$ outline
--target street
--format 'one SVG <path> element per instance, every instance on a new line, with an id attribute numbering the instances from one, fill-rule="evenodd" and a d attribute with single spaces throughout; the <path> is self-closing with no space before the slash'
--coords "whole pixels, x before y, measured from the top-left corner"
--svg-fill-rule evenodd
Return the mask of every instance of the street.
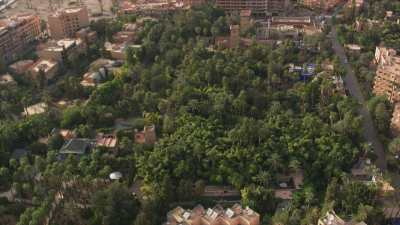
<path id="1" fill-rule="evenodd" d="M 385 153 L 384 148 L 378 137 L 378 134 L 374 125 L 373 120 L 366 106 L 366 103 L 361 91 L 358 81 L 355 75 L 354 71 L 348 63 L 348 60 L 343 47 L 339 42 L 338 39 L 335 25 L 332 25 L 332 29 L 330 35 L 332 42 L 332 47 L 335 53 L 339 58 L 346 71 L 346 75 L 344 78 L 344 82 L 345 88 L 349 91 L 350 95 L 356 99 L 360 105 L 359 113 L 363 118 L 362 131 L 365 141 L 371 143 L 377 158 L 376 162 L 376 166 L 381 169 L 381 172 L 383 172 L 387 169 L 387 165 L 385 157 Z"/>

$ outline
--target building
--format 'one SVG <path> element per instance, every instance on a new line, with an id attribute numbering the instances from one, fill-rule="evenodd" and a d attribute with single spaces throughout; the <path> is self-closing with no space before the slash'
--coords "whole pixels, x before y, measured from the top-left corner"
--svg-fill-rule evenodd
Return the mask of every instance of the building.
<path id="1" fill-rule="evenodd" d="M 2 62 L 9 63 L 16 60 L 29 50 L 33 42 L 38 39 L 41 33 L 40 26 L 40 20 L 39 16 L 26 14 L 0 20 L 0 55 Z"/>
<path id="2" fill-rule="evenodd" d="M 298 0 L 299 3 L 307 7 L 314 9 L 318 9 L 327 11 L 331 10 L 335 7 L 341 3 L 345 1 L 346 0 Z"/>
<path id="3" fill-rule="evenodd" d="M 253 22 L 251 18 L 252 12 L 251 10 L 241 10 L 240 13 L 240 25 L 241 29 L 246 30 L 251 26 Z"/>
<path id="4" fill-rule="evenodd" d="M 97 35 L 96 31 L 93 31 L 88 27 L 84 28 L 83 28 L 76 32 L 75 37 L 78 39 L 80 39 L 86 42 L 86 44 L 92 43 L 96 41 L 97 37 Z"/>
<path id="5" fill-rule="evenodd" d="M 0 75 L 0 85 L 15 85 L 16 83 L 16 82 L 13 77 L 9 74 L 2 74 L 4 75 Z"/>
<path id="6" fill-rule="evenodd" d="M 58 129 L 56 128 L 52 130 L 51 133 L 52 136 L 55 135 L 59 134 L 65 141 L 72 140 L 70 139 L 76 138 L 76 132 L 72 130 L 66 129 Z"/>
<path id="7" fill-rule="evenodd" d="M 38 114 L 41 114 L 47 111 L 48 107 L 48 105 L 46 103 L 42 102 L 28 107 L 23 110 L 25 111 L 21 114 L 24 116 L 30 116 Z"/>
<path id="8" fill-rule="evenodd" d="M 63 155 L 67 155 L 71 154 L 76 155 L 83 155 L 89 153 L 89 152 L 92 148 L 94 146 L 92 140 L 84 138 L 74 138 L 69 140 L 60 148 L 59 154 Z"/>
<path id="9" fill-rule="evenodd" d="M 116 61 L 105 59 L 99 59 L 92 63 L 91 63 L 89 71 L 83 75 L 83 78 L 81 82 L 81 85 L 87 87 L 94 87 L 98 85 L 103 82 L 121 66 L 122 66 L 123 62 L 121 61 Z"/>
<path id="10" fill-rule="evenodd" d="M 155 144 L 157 138 L 156 137 L 155 125 L 150 125 L 148 126 L 144 126 L 144 127 L 143 131 L 138 132 L 137 130 L 135 133 L 135 143 L 142 144 Z"/>
<path id="11" fill-rule="evenodd" d="M 352 178 L 358 181 L 360 181 L 366 183 L 372 182 L 374 178 L 373 173 L 373 166 L 370 159 L 368 159 L 360 158 L 356 164 L 352 166 L 351 172 Z"/>
<path id="12" fill-rule="evenodd" d="M 251 10 L 254 16 L 263 16 L 275 14 L 285 12 L 291 2 L 288 0 L 216 0 L 217 7 L 221 8 L 230 13 L 238 13 L 242 10 Z"/>
<path id="13" fill-rule="evenodd" d="M 62 9 L 48 16 L 48 23 L 50 35 L 53 39 L 74 38 L 77 31 L 78 31 L 82 28 L 89 26 L 89 17 L 87 8 L 84 6 L 78 7 Z"/>
<path id="14" fill-rule="evenodd" d="M 22 60 L 14 63 L 9 66 L 9 70 L 14 74 L 18 75 L 22 75 L 25 74 L 34 63 L 34 61 L 32 60 Z"/>
<path id="15" fill-rule="evenodd" d="M 347 4 L 346 2 L 346 7 L 353 7 L 353 6 L 357 9 L 361 8 L 364 4 L 364 0 L 354 0 L 354 3 L 353 0 L 348 0 Z"/>
<path id="16" fill-rule="evenodd" d="M 183 7 L 187 8 L 191 8 L 192 7 L 201 5 L 206 3 L 208 1 L 204 0 L 183 0 Z"/>
<path id="17" fill-rule="evenodd" d="M 396 103 L 398 104 L 395 104 L 392 116 L 391 123 L 391 131 L 394 136 L 398 136 L 400 133 L 400 103 Z"/>
<path id="18" fill-rule="evenodd" d="M 65 39 L 61 39 L 57 41 L 53 40 L 46 43 L 37 47 L 37 54 L 38 54 L 40 58 L 60 62 L 62 62 L 64 57 L 70 58 L 71 57 L 76 57 L 82 54 L 86 53 L 87 48 L 85 43 L 82 39 L 78 39 L 66 38 Z"/>
<path id="19" fill-rule="evenodd" d="M 361 51 L 362 47 L 360 45 L 354 44 L 346 44 L 345 47 L 352 52 L 357 53 L 359 53 Z"/>
<path id="20" fill-rule="evenodd" d="M 277 199 L 286 200 L 292 200 L 293 198 L 293 193 L 297 190 L 301 189 L 303 184 L 304 177 L 303 172 L 300 170 L 287 175 L 278 175 L 277 180 L 277 186 L 274 190 L 274 194 Z"/>
<path id="21" fill-rule="evenodd" d="M 55 77 L 58 71 L 58 63 L 55 61 L 43 59 L 39 59 L 34 65 L 33 64 L 29 70 L 29 73 L 32 78 L 33 79 L 37 79 L 40 74 L 42 73 L 46 79 L 47 80 L 49 80 Z"/>
<path id="22" fill-rule="evenodd" d="M 114 149 L 117 147 L 118 139 L 116 135 L 114 134 L 110 134 L 98 133 L 96 137 L 96 146 L 98 147 L 102 147 L 110 149 Z"/>
<path id="23" fill-rule="evenodd" d="M 122 31 L 115 33 L 112 37 L 113 43 L 131 43 L 135 40 L 136 36 L 136 33 L 131 31 Z"/>
<path id="24" fill-rule="evenodd" d="M 236 198 L 240 199 L 241 196 L 240 191 L 231 186 L 223 186 L 207 185 L 206 187 L 205 185 L 204 191 L 201 195 L 202 197 L 217 198 Z"/>
<path id="25" fill-rule="evenodd" d="M 107 70 L 103 68 L 100 68 L 99 71 L 89 72 L 85 73 L 83 76 L 83 78 L 80 84 L 85 87 L 94 87 L 96 86 L 106 79 L 107 75 Z"/>
<path id="26" fill-rule="evenodd" d="M 383 47 L 376 47 L 375 60 L 377 65 L 377 69 L 375 78 L 374 82 L 373 93 L 377 95 L 386 96 L 390 102 L 395 103 L 400 100 L 400 91 L 399 87 L 400 83 L 400 58 L 394 49 L 390 49 Z"/>
<path id="27" fill-rule="evenodd" d="M 200 205 L 191 210 L 186 210 L 180 207 L 177 207 L 169 212 L 167 215 L 167 222 L 163 225 L 179 225 L 183 224 L 190 225 L 237 225 L 241 224 L 252 225 L 260 225 L 260 218 L 259 214 L 248 207 L 244 208 L 244 210 L 240 204 L 235 204 L 230 208 L 224 209 L 222 206 L 218 205 L 212 208 L 204 209 L 204 207 Z"/>
<path id="28" fill-rule="evenodd" d="M 332 210 L 330 211 L 328 211 L 325 216 L 324 216 L 318 220 L 318 225 L 368 225 L 364 222 L 347 222 L 342 219 Z"/>

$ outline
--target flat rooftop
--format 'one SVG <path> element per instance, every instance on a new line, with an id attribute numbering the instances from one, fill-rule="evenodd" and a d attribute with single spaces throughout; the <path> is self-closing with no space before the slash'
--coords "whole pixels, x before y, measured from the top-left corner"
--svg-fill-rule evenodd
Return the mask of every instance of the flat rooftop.
<path id="1" fill-rule="evenodd" d="M 49 60 L 40 59 L 42 60 L 40 60 L 34 65 L 32 69 L 33 71 L 38 72 L 41 70 L 45 72 L 47 72 L 56 66 L 57 63 Z"/>

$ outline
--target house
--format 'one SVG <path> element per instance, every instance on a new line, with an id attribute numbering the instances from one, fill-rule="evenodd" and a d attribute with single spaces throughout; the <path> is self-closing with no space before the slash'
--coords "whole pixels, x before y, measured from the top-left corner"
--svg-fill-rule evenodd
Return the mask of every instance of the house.
<path id="1" fill-rule="evenodd" d="M 115 149 L 117 147 L 118 139 L 116 135 L 114 134 L 110 134 L 98 133 L 96 137 L 96 146 L 99 147 L 103 147 L 111 149 Z"/>
<path id="2" fill-rule="evenodd" d="M 29 73 L 33 79 L 37 79 L 41 73 L 43 74 L 45 79 L 48 80 L 49 80 L 55 77 L 59 69 L 58 64 L 56 61 L 43 59 L 39 59 L 36 63 L 31 66 L 29 70 Z"/>
<path id="3" fill-rule="evenodd" d="M 318 220 L 318 225 L 368 225 L 364 222 L 350 222 L 352 221 L 347 222 L 342 219 L 332 210 L 330 210 L 322 217 Z"/>
<path id="4" fill-rule="evenodd" d="M 76 38 L 82 40 L 86 42 L 86 44 L 92 43 L 96 41 L 97 39 L 97 35 L 96 31 L 93 31 L 88 27 L 84 28 L 83 28 L 77 31 L 75 35 Z"/>
<path id="5" fill-rule="evenodd" d="M 65 143 L 64 144 L 59 151 L 60 156 L 63 157 L 64 157 L 71 154 L 80 156 L 83 155 L 88 154 L 93 147 L 94 145 L 93 141 L 91 139 L 81 138 L 74 138 L 69 140 Z"/>
<path id="6" fill-rule="evenodd" d="M 129 43 L 133 42 L 136 37 L 136 33 L 131 31 L 121 31 L 119 32 L 118 32 L 112 36 L 113 43 Z"/>
<path id="7" fill-rule="evenodd" d="M 150 145 L 155 144 L 156 140 L 157 140 L 156 136 L 155 125 L 150 125 L 148 126 L 144 126 L 144 127 L 143 131 L 137 132 L 139 131 L 135 131 L 135 143 L 140 144 L 148 144 Z"/>
<path id="8" fill-rule="evenodd" d="M 301 80 L 305 81 L 309 79 L 313 76 L 315 75 L 316 67 L 316 65 L 314 64 L 306 64 L 302 66 L 296 66 L 293 64 L 289 64 L 289 72 L 292 73 L 296 72 L 300 74 L 300 80 Z"/>
<path id="9" fill-rule="evenodd" d="M 2 74 L 4 75 L 0 75 L 0 85 L 15 85 L 16 83 L 16 82 L 13 77 L 9 74 Z"/>
<path id="10" fill-rule="evenodd" d="M 107 69 L 103 68 L 102 68 L 98 71 L 92 72 L 88 72 L 84 74 L 83 79 L 80 83 L 82 86 L 87 87 L 92 87 L 96 86 L 106 79 L 107 75 Z"/>
<path id="11" fill-rule="evenodd" d="M 134 32 L 137 31 L 139 26 L 137 25 L 139 24 L 133 23 L 127 23 L 123 25 L 123 30 L 126 31 Z"/>
<path id="12" fill-rule="evenodd" d="M 290 173 L 289 175 L 282 175 L 282 174 L 277 176 L 277 186 L 274 190 L 274 194 L 276 198 L 287 201 L 293 199 L 293 193 L 297 190 L 301 189 L 303 184 L 304 176 L 302 171 L 298 169 L 298 171 Z"/>
<path id="13" fill-rule="evenodd" d="M 347 0 L 347 2 L 345 6 L 349 8 L 355 7 L 357 9 L 361 8 L 364 4 L 364 0 Z"/>
<path id="14" fill-rule="evenodd" d="M 106 80 L 109 75 L 114 73 L 119 67 L 123 65 L 123 61 L 119 61 L 106 59 L 99 59 L 90 64 L 90 66 L 89 71 L 83 75 L 83 80 L 82 78 L 81 85 L 84 86 L 89 86 L 93 87 L 96 86 L 105 80 Z"/>
<path id="15" fill-rule="evenodd" d="M 197 206 L 191 210 L 186 210 L 179 206 L 167 213 L 167 222 L 163 225 L 179 225 L 183 224 L 190 225 L 217 225 L 221 224 L 228 225 L 237 225 L 241 224 L 252 225 L 260 225 L 260 217 L 258 213 L 248 207 L 244 208 L 239 204 L 235 204 L 231 207 L 226 209 L 219 205 L 214 206 L 216 207 L 206 209 L 200 205 Z"/>
<path id="16" fill-rule="evenodd" d="M 360 52 L 362 47 L 356 44 L 347 44 L 345 47 L 349 50 L 353 52 Z"/>
<path id="17" fill-rule="evenodd" d="M 47 111 L 48 107 L 48 105 L 46 103 L 42 102 L 28 107 L 23 110 L 25 111 L 21 114 L 24 116 L 30 116 L 38 114 L 41 114 Z"/>
<path id="18" fill-rule="evenodd" d="M 72 139 L 77 137 L 75 136 L 77 136 L 75 131 L 67 129 L 62 129 L 54 128 L 51 132 L 52 137 L 54 135 L 60 134 L 59 135 L 66 141 L 70 140 Z"/>
<path id="19" fill-rule="evenodd" d="M 127 43 L 115 44 L 108 42 L 105 43 L 105 48 L 107 52 L 109 52 L 110 55 L 112 59 L 119 60 L 124 60 L 125 58 L 125 53 L 126 49 L 131 48 L 141 48 L 141 45 L 128 45 Z"/>
<path id="20" fill-rule="evenodd" d="M 56 41 L 54 40 L 48 42 L 37 47 L 37 52 L 40 58 L 60 62 L 62 62 L 64 57 L 75 57 L 86 52 L 86 44 L 82 39 L 64 38 L 66 39 L 61 39 Z"/>
<path id="21" fill-rule="evenodd" d="M 360 158 L 354 166 L 352 167 L 351 172 L 353 179 L 367 183 L 371 183 L 375 179 L 373 173 L 373 166 L 370 159 L 366 158 Z"/>
<path id="22" fill-rule="evenodd" d="M 240 191 L 239 191 L 231 186 L 223 186 L 207 185 L 206 187 L 205 185 L 204 191 L 201 195 L 202 197 L 221 198 L 240 198 L 241 194 Z"/>
<path id="23" fill-rule="evenodd" d="M 32 60 L 21 60 L 14 63 L 9 66 L 9 70 L 12 71 L 10 72 L 16 75 L 21 75 L 25 74 L 28 70 L 34 63 L 34 61 Z"/>

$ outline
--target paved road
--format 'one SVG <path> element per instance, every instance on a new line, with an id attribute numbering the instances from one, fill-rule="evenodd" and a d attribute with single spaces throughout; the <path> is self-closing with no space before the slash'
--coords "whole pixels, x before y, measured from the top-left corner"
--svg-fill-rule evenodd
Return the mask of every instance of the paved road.
<path id="1" fill-rule="evenodd" d="M 360 104 L 359 112 L 363 119 L 363 135 L 366 141 L 371 143 L 375 153 L 377 156 L 376 164 L 378 168 L 380 168 L 383 173 L 387 169 L 387 165 L 385 157 L 384 147 L 378 138 L 377 132 L 375 127 L 371 116 L 366 106 L 366 103 L 361 91 L 360 86 L 356 77 L 354 71 L 348 63 L 347 64 L 348 60 L 346 56 L 345 51 L 343 47 L 339 42 L 337 36 L 336 28 L 333 24 L 330 36 L 331 36 L 333 48 L 335 53 L 339 58 L 346 71 L 346 75 L 344 79 L 345 88 L 349 91 L 350 95 L 354 97 Z"/>

